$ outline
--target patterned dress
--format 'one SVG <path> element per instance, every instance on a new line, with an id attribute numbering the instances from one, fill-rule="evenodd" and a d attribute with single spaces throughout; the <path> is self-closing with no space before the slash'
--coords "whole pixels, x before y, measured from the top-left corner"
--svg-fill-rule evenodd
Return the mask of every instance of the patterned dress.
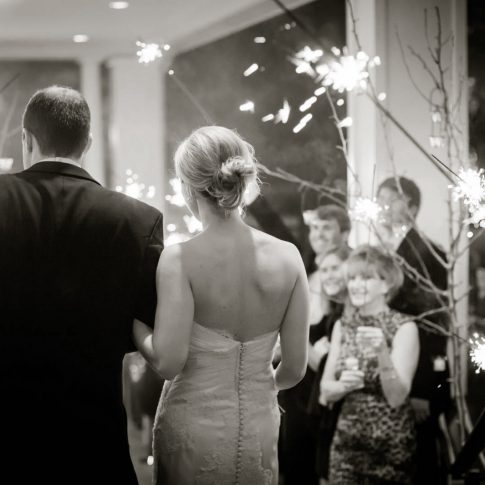
<path id="1" fill-rule="evenodd" d="M 414 415 L 408 398 L 399 408 L 392 408 L 387 402 L 383 392 L 379 376 L 377 359 L 375 355 L 364 354 L 355 341 L 358 326 L 375 326 L 383 330 L 389 348 L 391 348 L 393 338 L 399 327 L 408 318 L 401 314 L 392 310 L 387 310 L 377 315 L 365 316 L 354 313 L 344 315 L 341 319 L 342 337 L 340 354 L 335 376 L 339 378 L 342 371 L 346 369 L 346 360 L 351 357 L 358 359 L 359 367 L 364 373 L 364 388 L 347 394 L 344 399 L 331 449 L 330 464 L 330 483 L 337 485 L 356 484 L 411 484 L 414 468 L 415 436 L 415 426 Z"/>

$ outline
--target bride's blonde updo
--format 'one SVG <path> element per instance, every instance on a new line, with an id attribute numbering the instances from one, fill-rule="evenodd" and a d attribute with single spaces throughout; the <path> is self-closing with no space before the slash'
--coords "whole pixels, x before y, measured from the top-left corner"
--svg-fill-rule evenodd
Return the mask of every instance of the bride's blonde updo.
<path id="1" fill-rule="evenodd" d="M 177 176 L 192 190 L 201 194 L 211 200 L 219 207 L 227 211 L 234 210 L 243 204 L 244 193 L 249 183 L 257 180 L 257 170 L 253 147 L 239 136 L 235 131 L 219 126 L 206 126 L 196 130 L 179 145 L 174 157 Z"/>

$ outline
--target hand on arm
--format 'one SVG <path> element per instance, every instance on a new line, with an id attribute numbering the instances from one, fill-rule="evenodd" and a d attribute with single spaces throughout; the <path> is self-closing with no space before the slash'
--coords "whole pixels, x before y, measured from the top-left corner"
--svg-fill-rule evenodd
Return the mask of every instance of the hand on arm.
<path id="1" fill-rule="evenodd" d="M 175 245 L 165 249 L 161 256 L 158 264 L 156 277 L 157 295 L 157 307 L 155 317 L 155 326 L 152 337 L 148 328 L 139 322 L 135 322 L 134 336 L 141 352 L 162 377 L 169 380 L 176 376 L 183 368 L 187 359 L 193 322 L 194 308 L 194 302 L 189 280 L 185 271 L 182 258 L 182 245 Z"/>

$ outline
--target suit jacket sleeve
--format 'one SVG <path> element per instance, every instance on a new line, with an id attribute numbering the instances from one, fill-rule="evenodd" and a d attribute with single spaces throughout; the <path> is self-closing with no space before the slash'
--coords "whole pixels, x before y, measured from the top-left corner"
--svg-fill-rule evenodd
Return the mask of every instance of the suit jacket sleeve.
<path id="1" fill-rule="evenodd" d="M 157 301 L 156 284 L 156 271 L 160 255 L 163 249 L 163 216 L 160 214 L 148 239 L 141 264 L 137 294 L 135 305 L 135 318 L 136 318 L 152 328 L 154 327 L 155 315 Z"/>

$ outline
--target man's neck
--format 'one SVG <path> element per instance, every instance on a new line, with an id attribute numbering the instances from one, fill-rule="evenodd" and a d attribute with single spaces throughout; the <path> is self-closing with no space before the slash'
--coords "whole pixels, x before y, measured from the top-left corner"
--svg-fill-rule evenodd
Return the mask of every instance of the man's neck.
<path id="1" fill-rule="evenodd" d="M 54 161 L 55 162 L 59 162 L 73 165 L 78 167 L 82 166 L 79 160 L 71 159 L 73 158 L 63 157 L 57 157 L 53 156 L 51 157 L 43 157 L 42 159 L 35 162 L 34 163 L 50 162 Z"/>
<path id="2" fill-rule="evenodd" d="M 412 224 L 402 224 L 395 227 L 384 227 L 380 234 L 386 246 L 394 251 L 396 251 L 399 247 L 409 232 L 412 227 Z"/>

